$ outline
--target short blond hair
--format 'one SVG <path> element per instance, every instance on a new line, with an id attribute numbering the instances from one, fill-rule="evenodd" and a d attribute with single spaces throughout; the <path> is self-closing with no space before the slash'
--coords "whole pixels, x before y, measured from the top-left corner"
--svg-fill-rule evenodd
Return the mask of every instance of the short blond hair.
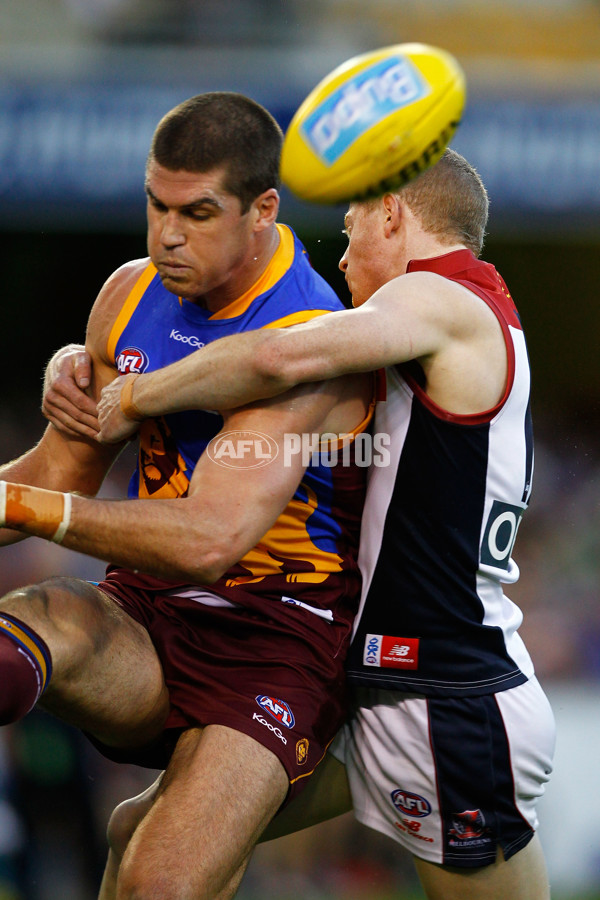
<path id="1" fill-rule="evenodd" d="M 468 247 L 477 257 L 482 253 L 488 219 L 489 203 L 487 191 L 477 171 L 466 159 L 454 150 L 447 149 L 438 162 L 400 190 L 398 195 L 418 218 L 426 232 L 436 235 L 446 244 L 461 243 Z"/>

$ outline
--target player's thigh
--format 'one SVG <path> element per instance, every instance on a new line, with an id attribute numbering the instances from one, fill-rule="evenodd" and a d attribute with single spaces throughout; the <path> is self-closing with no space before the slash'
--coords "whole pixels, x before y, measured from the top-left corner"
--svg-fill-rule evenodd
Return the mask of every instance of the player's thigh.
<path id="1" fill-rule="evenodd" d="M 181 736 L 152 807 L 137 829 L 124 856 L 119 877 L 119 896 L 159 896 L 164 900 L 193 896 L 219 897 L 235 881 L 236 875 L 246 863 L 258 838 L 285 798 L 289 787 L 288 778 L 280 761 L 272 752 L 249 736 L 220 725 L 211 725 L 203 729 L 191 729 Z"/>
<path id="2" fill-rule="evenodd" d="M 437 865 L 415 857 L 414 860 L 418 875 L 428 900 L 512 900 L 550 900 L 550 891 L 544 858 L 539 840 L 536 834 L 525 847 L 506 861 L 500 849 L 495 864 L 479 868 L 455 868 Z"/>
<path id="3" fill-rule="evenodd" d="M 40 704 L 53 713 L 111 743 L 129 743 L 149 739 L 163 722 L 168 710 L 168 698 L 158 657 L 145 628 L 133 619 L 111 598 L 94 585 L 78 579 L 60 577 L 11 592 L 0 600 L 0 610 L 20 618 L 46 642 L 51 656 L 52 676 Z"/>

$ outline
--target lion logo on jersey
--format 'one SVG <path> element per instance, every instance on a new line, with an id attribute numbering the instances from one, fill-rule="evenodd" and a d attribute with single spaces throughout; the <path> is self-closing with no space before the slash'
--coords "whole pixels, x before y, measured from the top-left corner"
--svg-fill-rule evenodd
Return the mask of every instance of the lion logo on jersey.
<path id="1" fill-rule="evenodd" d="M 140 438 L 139 461 L 140 477 L 139 498 L 173 498 L 185 496 L 189 487 L 189 481 L 186 473 L 187 467 L 185 461 L 178 452 L 177 444 L 163 418 L 148 419 L 142 424 L 139 434 Z"/>

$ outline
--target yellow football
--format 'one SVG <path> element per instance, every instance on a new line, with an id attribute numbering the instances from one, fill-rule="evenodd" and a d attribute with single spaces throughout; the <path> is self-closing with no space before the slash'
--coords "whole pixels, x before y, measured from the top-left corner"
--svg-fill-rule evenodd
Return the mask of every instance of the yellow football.
<path id="1" fill-rule="evenodd" d="M 406 43 L 379 49 L 352 58 L 335 69 L 314 88 L 298 109 L 286 132 L 282 153 L 281 174 L 283 183 L 300 199 L 322 204 L 333 204 L 370 197 L 400 187 L 435 163 L 444 152 L 460 122 L 466 95 L 465 75 L 454 57 L 442 49 L 419 43 Z"/>

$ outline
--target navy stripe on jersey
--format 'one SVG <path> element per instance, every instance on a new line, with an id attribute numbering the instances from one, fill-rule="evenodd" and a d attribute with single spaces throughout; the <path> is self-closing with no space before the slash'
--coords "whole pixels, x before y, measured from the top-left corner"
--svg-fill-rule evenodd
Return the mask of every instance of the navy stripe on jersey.
<path id="1" fill-rule="evenodd" d="M 387 368 L 387 400 L 377 405 L 374 430 L 390 436 L 390 466 L 371 469 L 362 529 L 359 561 L 363 578 L 361 608 L 348 661 L 348 674 L 353 683 L 438 696 L 475 696 L 513 688 L 533 675 L 531 660 L 517 632 L 523 615 L 503 592 L 502 584 L 517 581 L 518 567 L 512 558 L 513 544 L 530 495 L 533 466 L 533 445 L 529 402 L 530 374 L 525 342 L 514 304 L 502 279 L 491 265 L 478 260 L 465 249 L 411 265 L 411 269 L 433 271 L 470 289 L 489 305 L 500 322 L 507 348 L 508 378 L 504 395 L 494 408 L 472 416 L 456 415 L 441 409 L 426 396 L 416 366 Z"/>
<path id="2" fill-rule="evenodd" d="M 495 861 L 499 844 L 509 856 L 532 838 L 532 830 L 514 803 L 515 791 L 509 745 L 503 720 L 495 697 L 490 695 L 459 700 L 454 698 L 430 699 L 428 703 L 431 748 L 435 762 L 444 849 L 443 863 L 447 865 L 480 866 Z"/>
<path id="3" fill-rule="evenodd" d="M 534 459 L 534 450 L 533 427 L 531 412 L 531 404 L 529 401 L 525 418 L 525 435 L 526 457 L 526 479 L 522 499 L 523 504 L 528 504 L 531 495 L 533 475 Z"/>
<path id="4" fill-rule="evenodd" d="M 489 424 L 467 427 L 438 419 L 413 400 L 411 417 L 385 521 L 381 549 L 365 607 L 348 662 L 348 673 L 360 676 L 360 683 L 381 687 L 395 687 L 401 679 L 404 689 L 425 690 L 430 694 L 458 692 L 462 695 L 482 692 L 489 684 L 492 669 L 494 685 L 514 686 L 525 680 L 514 661 L 507 654 L 501 628 L 483 626 L 484 607 L 477 593 L 476 576 L 479 564 L 480 542 L 488 458 Z M 400 672 L 394 668 L 362 668 L 362 653 L 367 633 L 419 639 L 419 670 Z M 411 577 L 398 580 L 398 559 L 411 569 Z"/>

